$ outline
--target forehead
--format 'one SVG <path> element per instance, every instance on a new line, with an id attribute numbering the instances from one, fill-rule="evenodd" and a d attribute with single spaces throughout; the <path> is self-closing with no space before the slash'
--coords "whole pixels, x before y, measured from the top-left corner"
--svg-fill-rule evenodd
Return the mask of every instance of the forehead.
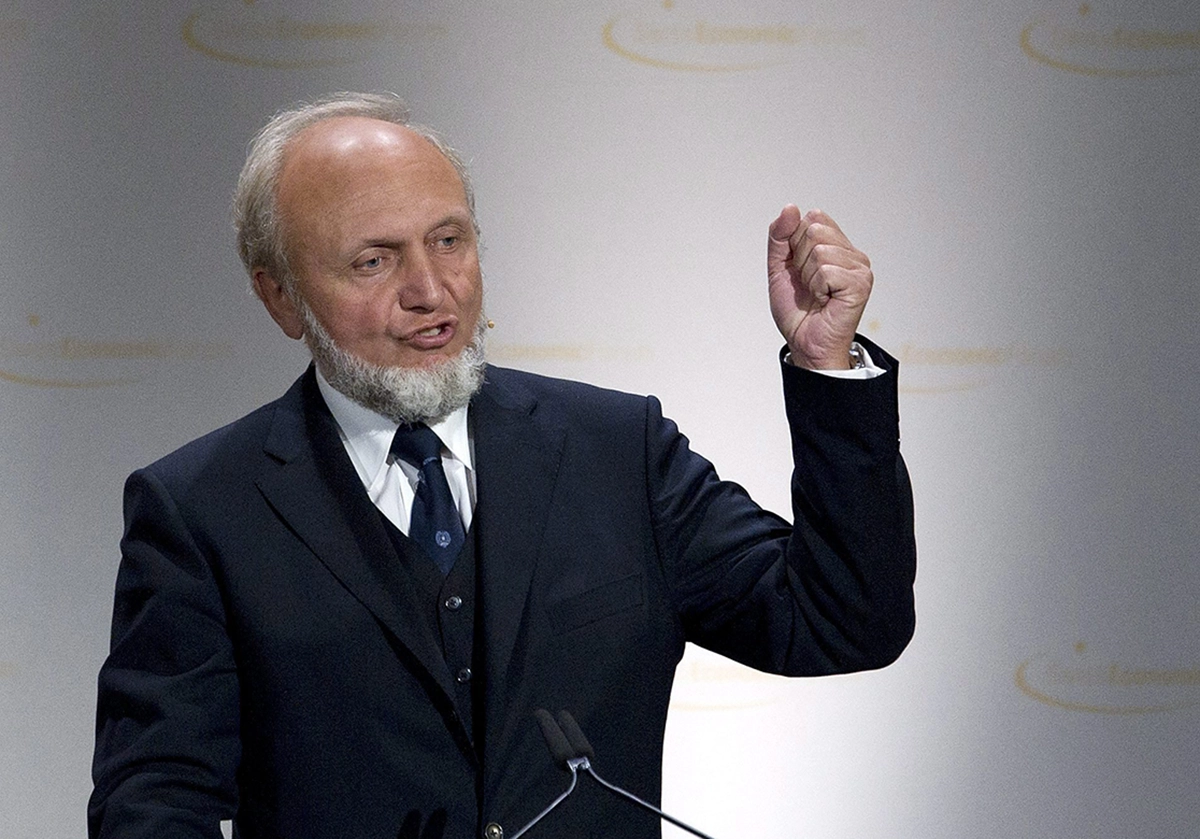
<path id="1" fill-rule="evenodd" d="M 465 190 L 458 172 L 442 152 L 430 141 L 411 129 L 385 121 L 363 117 L 340 117 L 324 120 L 302 130 L 285 146 L 278 185 L 279 208 L 287 215 L 288 206 L 298 199 L 309 206 L 324 199 L 336 202 L 364 189 L 385 187 L 409 194 L 413 198 L 431 193 L 466 202 Z"/>

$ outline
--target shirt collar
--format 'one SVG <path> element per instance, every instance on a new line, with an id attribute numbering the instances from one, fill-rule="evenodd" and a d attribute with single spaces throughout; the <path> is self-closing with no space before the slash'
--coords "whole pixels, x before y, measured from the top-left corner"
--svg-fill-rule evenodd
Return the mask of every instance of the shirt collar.
<path id="1" fill-rule="evenodd" d="M 399 424 L 359 404 L 335 389 L 317 369 L 316 376 L 319 389 L 338 425 L 340 434 L 362 481 L 369 486 L 386 466 L 392 441 Z M 474 469 L 468 430 L 468 405 L 454 411 L 440 422 L 430 426 L 453 457 L 463 463 L 469 471 Z"/>

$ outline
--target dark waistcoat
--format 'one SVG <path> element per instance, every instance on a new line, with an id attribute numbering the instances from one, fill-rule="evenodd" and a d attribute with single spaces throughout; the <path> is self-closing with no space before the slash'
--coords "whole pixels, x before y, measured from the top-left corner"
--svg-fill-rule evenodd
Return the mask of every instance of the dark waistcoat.
<path id="1" fill-rule="evenodd" d="M 483 715 L 482 675 L 485 671 L 481 657 L 484 645 L 475 643 L 477 594 L 476 587 L 476 542 L 474 529 L 468 532 L 465 543 L 450 572 L 445 577 L 423 550 L 380 513 L 396 553 L 399 569 L 411 582 L 423 607 L 423 612 L 413 618 L 424 621 L 439 644 L 447 670 L 456 687 L 454 699 L 458 715 L 470 738 L 476 754 L 482 756 Z"/>

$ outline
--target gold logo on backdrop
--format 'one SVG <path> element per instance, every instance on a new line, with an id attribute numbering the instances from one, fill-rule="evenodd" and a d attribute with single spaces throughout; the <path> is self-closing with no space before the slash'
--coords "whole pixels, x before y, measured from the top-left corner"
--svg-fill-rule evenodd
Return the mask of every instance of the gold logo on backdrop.
<path id="1" fill-rule="evenodd" d="M 641 345 L 629 346 L 609 346 L 578 344 L 537 344 L 489 343 L 488 350 L 489 359 L 502 364 L 548 362 L 573 362 L 614 361 L 633 363 L 652 361 L 654 354 L 648 346 Z"/>
<path id="2" fill-rule="evenodd" d="M 1033 60 L 1062 71 L 1097 77 L 1145 78 L 1190 73 L 1200 68 L 1200 19 L 1195 18 L 1175 24 L 1158 20 L 1132 21 L 1111 15 L 1099 4 L 1082 3 L 1067 15 L 1042 14 L 1026 25 L 1020 35 L 1020 47 Z"/>
<path id="3" fill-rule="evenodd" d="M 865 29 L 804 22 L 785 21 L 773 22 L 730 19 L 728 5 L 715 0 L 683 3 L 672 0 L 659 0 L 651 10 L 614 16 L 603 26 L 602 39 L 604 46 L 621 57 L 642 65 L 669 70 L 714 73 L 723 73 L 753 70 L 792 61 L 815 48 L 856 48 L 866 45 Z"/>
<path id="4" fill-rule="evenodd" d="M 1200 667 L 1150 667 L 1115 661 L 1097 654 L 1084 642 L 1078 642 L 1070 653 L 1032 658 L 1020 664 L 1015 672 L 1015 683 L 1020 690 L 1032 699 L 1061 709 L 1095 714 L 1136 715 L 1176 711 L 1200 705 Z"/>
<path id="5" fill-rule="evenodd" d="M 769 706 L 785 700 L 789 680 L 784 677 L 765 674 L 705 651 L 693 650 L 678 668 L 670 705 L 671 711 L 720 711 Z"/>
<path id="6" fill-rule="evenodd" d="M 1065 365 L 1071 356 L 1063 349 L 1038 348 L 1020 344 L 996 345 L 924 345 L 907 341 L 894 348 L 885 342 L 884 347 L 893 352 L 904 368 L 900 391 L 915 394 L 938 394 L 979 389 L 1004 370 L 1018 368 L 1053 368 Z M 502 364 L 568 364 L 601 362 L 640 363 L 652 362 L 656 354 L 649 345 L 603 345 L 576 343 L 548 344 L 526 344 L 489 342 L 489 359 Z M 863 325 L 868 335 L 877 334 L 881 328 L 880 320 L 873 320 Z"/>
<path id="7" fill-rule="evenodd" d="M 133 383 L 166 361 L 178 359 L 206 359 L 231 355 L 232 348 L 225 344 L 146 339 L 128 340 L 102 340 L 71 337 L 44 337 L 34 334 L 14 340 L 0 336 L 0 382 L 41 388 L 105 388 Z M 41 325 L 40 317 L 31 314 L 27 319 L 28 326 L 36 333 Z"/>
<path id="8" fill-rule="evenodd" d="M 276 69 L 309 69 L 352 64 L 366 59 L 372 49 L 385 45 L 434 39 L 446 35 L 446 27 L 437 24 L 410 22 L 392 18 L 353 20 L 328 18 L 314 19 L 296 17 L 273 9 L 281 3 L 247 1 L 196 10 L 182 24 L 182 39 L 188 47 L 211 58 L 245 66 Z"/>
<path id="9" fill-rule="evenodd" d="M 899 389 L 907 393 L 942 393 L 973 390 L 982 386 L 1001 370 L 1019 366 L 1045 368 L 1061 366 L 1068 361 L 1066 351 L 1054 349 L 1041 349 L 1019 344 L 962 346 L 927 346 L 907 342 L 900 345 L 894 353 L 903 366 L 903 381 Z"/>
<path id="10" fill-rule="evenodd" d="M 902 392 L 916 394 L 937 394 L 974 390 L 982 387 L 1003 371 L 1018 368 L 1048 369 L 1066 365 L 1070 359 L 1069 352 L 1059 348 L 1041 348 L 1015 343 L 1000 345 L 928 345 L 907 341 L 896 344 L 881 338 L 879 343 L 897 358 L 903 370 L 899 387 Z M 863 324 L 862 329 L 869 336 L 873 337 L 882 331 L 881 320 L 873 319 Z"/>

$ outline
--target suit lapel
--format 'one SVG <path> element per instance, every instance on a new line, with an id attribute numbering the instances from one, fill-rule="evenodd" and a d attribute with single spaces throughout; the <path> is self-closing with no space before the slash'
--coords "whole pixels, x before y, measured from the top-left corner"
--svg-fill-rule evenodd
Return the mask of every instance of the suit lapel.
<path id="1" fill-rule="evenodd" d="M 472 403 L 471 415 L 474 435 L 477 482 L 477 504 L 474 522 L 478 530 L 480 588 L 486 653 L 489 699 L 498 700 L 505 695 L 504 684 L 521 628 L 521 622 L 539 554 L 562 453 L 564 428 L 537 411 L 536 399 L 505 371 L 489 368 L 489 382 Z"/>
<path id="2" fill-rule="evenodd" d="M 453 710 L 453 686 L 442 655 L 422 614 L 416 592 L 395 561 L 389 538 L 344 449 L 333 418 L 320 395 L 311 368 L 280 402 L 264 449 L 274 463 L 257 478 L 259 489 L 279 515 L 328 569 L 400 643 L 424 673 L 442 690 L 448 709 Z"/>

